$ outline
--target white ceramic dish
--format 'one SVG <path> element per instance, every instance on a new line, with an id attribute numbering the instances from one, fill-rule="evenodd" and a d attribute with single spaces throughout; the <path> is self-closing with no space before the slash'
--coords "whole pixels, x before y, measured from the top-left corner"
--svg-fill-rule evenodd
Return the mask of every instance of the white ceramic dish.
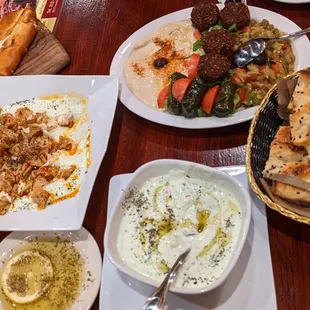
<path id="1" fill-rule="evenodd" d="M 310 1 L 308 0 L 274 0 L 274 1 L 283 3 L 294 4 L 303 4 L 310 3 Z"/>
<path id="2" fill-rule="evenodd" d="M 132 178 L 117 201 L 110 217 L 106 228 L 104 244 L 105 249 L 108 256 L 111 261 L 118 269 L 136 279 L 153 286 L 158 287 L 160 283 L 143 275 L 140 274 L 126 265 L 118 254 L 117 245 L 117 239 L 119 227 L 123 215 L 122 204 L 125 197 L 128 193 L 129 189 L 136 186 L 138 187 L 147 180 L 152 177 L 159 176 L 165 174 L 171 169 L 182 170 L 191 177 L 205 178 L 214 180 L 214 182 L 223 181 L 227 184 L 227 188 L 232 191 L 240 203 L 241 211 L 243 215 L 240 234 L 236 243 L 236 247 L 230 261 L 220 277 L 215 282 L 208 286 L 197 289 L 180 288 L 172 287 L 170 291 L 183 294 L 198 294 L 210 291 L 214 289 L 223 283 L 235 265 L 239 257 L 245 241 L 248 232 L 251 215 L 251 206 L 249 194 L 241 184 L 232 177 L 213 168 L 190 162 L 175 160 L 157 160 L 142 166 L 135 171 Z"/>
<path id="3" fill-rule="evenodd" d="M 153 33 L 159 28 L 167 23 L 182 20 L 189 19 L 192 8 L 188 8 L 164 16 L 149 23 L 141 28 L 133 34 L 120 46 L 113 59 L 110 69 L 110 74 L 119 77 L 121 90 L 120 95 L 120 99 L 127 108 L 136 114 L 148 120 L 161 124 L 175 127 L 192 129 L 205 128 L 214 128 L 227 126 L 247 121 L 253 118 L 256 108 L 254 107 L 238 111 L 238 112 L 225 118 L 219 118 L 215 117 L 187 119 L 181 116 L 177 116 L 162 112 L 145 104 L 136 97 L 130 90 L 127 85 L 123 72 L 124 65 L 134 45 L 144 38 Z M 283 16 L 271 11 L 255 7 L 249 6 L 252 19 L 259 20 L 266 19 L 282 31 L 289 33 L 301 30 L 295 23 Z M 296 70 L 309 66 L 308 56 L 310 53 L 310 44 L 307 37 L 303 36 L 293 41 L 293 47 L 296 58 Z M 222 8 L 223 4 L 218 6 Z"/>
<path id="4" fill-rule="evenodd" d="M 82 227 L 79 231 L 71 232 L 14 232 L 7 236 L 0 244 L 0 274 L 1 274 L 4 263 L 17 251 L 25 244 L 27 244 L 27 240 L 32 239 L 36 237 L 40 238 L 57 237 L 68 240 L 74 243 L 74 245 L 80 254 L 84 262 L 84 280 L 81 292 L 74 304 L 71 306 L 70 310 L 86 310 L 90 309 L 95 300 L 99 290 L 100 282 L 100 277 L 102 265 L 102 261 L 100 251 L 96 242 L 90 233 L 86 229 Z M 0 302 L 0 310 L 4 310 L 2 303 Z"/>
<path id="5" fill-rule="evenodd" d="M 213 291 L 206 294 L 198 295 L 182 295 L 169 293 L 167 300 L 167 309 L 176 310 L 209 310 L 213 309 L 220 310 L 277 310 L 276 296 L 271 259 L 266 212 L 265 206 L 250 189 L 249 186 L 244 166 L 230 166 L 226 167 L 215 168 L 235 178 L 248 189 L 251 194 L 252 212 L 252 218 L 246 242 L 239 259 L 235 267 L 223 285 Z M 104 258 L 100 294 L 100 310 L 113 310 L 117 309 L 136 310 L 141 308 L 145 301 L 153 292 L 154 288 L 130 277 L 123 273 L 113 266 L 105 253 Z M 108 218 L 110 217 L 117 199 L 132 177 L 132 174 L 123 174 L 112 177 L 109 186 L 108 209 Z"/>
<path id="6" fill-rule="evenodd" d="M 13 213 L 8 213 L 0 217 L 0 230 L 46 231 L 51 230 L 77 230 L 81 228 L 84 218 L 94 182 L 102 160 L 105 154 L 107 147 L 114 116 L 117 101 L 118 89 L 118 82 L 117 78 L 105 76 L 41 76 L 26 76 L 4 77 L 0 78 L 0 90 L 1 94 L 0 103 L 0 107 L 12 103 L 36 97 L 56 94 L 77 93 L 87 98 L 88 100 L 87 108 L 90 120 L 91 132 L 90 155 L 91 163 L 87 173 L 84 178 L 78 194 L 74 197 L 49 206 L 45 210 L 39 211 L 20 211 Z"/>

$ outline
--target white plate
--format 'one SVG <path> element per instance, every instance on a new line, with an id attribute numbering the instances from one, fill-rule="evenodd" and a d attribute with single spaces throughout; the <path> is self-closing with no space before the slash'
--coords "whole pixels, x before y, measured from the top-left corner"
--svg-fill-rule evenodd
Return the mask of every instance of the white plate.
<path id="1" fill-rule="evenodd" d="M 90 309 L 97 296 L 100 284 L 100 278 L 102 263 L 100 251 L 96 242 L 90 233 L 86 229 L 82 227 L 79 231 L 69 232 L 14 232 L 7 236 L 0 244 L 0 274 L 1 274 L 4 263 L 19 249 L 25 244 L 27 244 L 27 240 L 32 239 L 35 237 L 43 238 L 52 237 L 59 237 L 73 242 L 77 250 L 81 255 L 84 262 L 84 281 L 81 292 L 74 304 L 70 308 L 70 310 L 86 310 Z M 0 310 L 4 310 L 2 303 L 0 302 Z M 91 281 L 86 281 L 89 277 Z"/>
<path id="2" fill-rule="evenodd" d="M 310 3 L 310 1 L 308 0 L 274 0 L 274 1 L 283 3 L 296 4 L 301 4 Z"/>
<path id="3" fill-rule="evenodd" d="M 229 260 L 221 275 L 212 283 L 203 287 L 197 288 L 190 288 L 176 287 L 172 286 L 170 290 L 177 293 L 184 294 L 200 294 L 213 290 L 222 284 L 229 275 L 236 264 L 239 258 L 247 236 L 251 217 L 251 203 L 249 194 L 242 184 L 235 179 L 224 173 L 219 172 L 217 169 L 192 162 L 179 160 L 167 159 L 162 159 L 150 162 L 142 166 L 135 171 L 129 183 L 119 197 L 116 203 L 110 218 L 107 222 L 105 233 L 104 247 L 109 258 L 114 265 L 121 271 L 140 281 L 157 287 L 161 284 L 158 281 L 146 276 L 127 265 L 119 254 L 117 247 L 117 241 L 121 222 L 124 215 L 123 208 L 124 200 L 131 188 L 138 188 L 152 177 L 156 177 L 164 175 L 170 170 L 181 170 L 191 177 L 203 180 L 205 178 L 213 180 L 215 184 L 222 184 L 229 193 L 233 193 L 239 204 L 242 217 L 239 236 L 236 238 L 235 247 Z"/>
<path id="4" fill-rule="evenodd" d="M 256 110 L 256 107 L 245 109 L 225 118 L 220 118 L 214 117 L 187 119 L 181 116 L 177 116 L 162 112 L 145 104 L 141 101 L 132 93 L 128 87 L 123 73 L 123 69 L 125 62 L 131 51 L 133 46 L 145 37 L 153 33 L 162 26 L 170 22 L 184 20 L 190 18 L 192 8 L 188 8 L 167 15 L 153 21 L 141 28 L 133 34 L 120 46 L 113 59 L 110 69 L 110 74 L 119 77 L 121 90 L 120 95 L 120 99 L 127 108 L 136 114 L 148 120 L 161 124 L 175 127 L 192 129 L 205 128 L 214 128 L 227 126 L 243 122 L 252 119 Z M 289 33 L 301 30 L 298 26 L 290 20 L 283 16 L 268 10 L 250 6 L 249 7 L 252 19 L 262 20 L 266 19 L 282 31 Z M 293 45 L 294 52 L 296 56 L 296 70 L 301 69 L 310 65 L 308 57 L 310 53 L 310 46 L 308 37 L 304 36 L 294 40 Z M 218 6 L 222 8 L 223 4 Z"/>
<path id="5" fill-rule="evenodd" d="M 87 110 L 90 118 L 91 130 L 91 147 L 90 151 L 91 163 L 82 183 L 78 194 L 74 197 L 49 206 L 45 210 L 39 211 L 20 211 L 0 216 L 0 231 L 11 230 L 36 231 L 59 230 L 77 230 L 81 228 L 84 218 L 94 182 L 102 160 L 107 148 L 109 138 L 114 116 L 117 101 L 118 89 L 118 82 L 117 78 L 105 76 L 41 76 L 26 76 L 4 77 L 0 78 L 0 107 L 14 102 L 41 96 L 56 94 L 77 93 L 85 96 L 88 100 Z"/>
<path id="6" fill-rule="evenodd" d="M 277 310 L 273 275 L 270 252 L 267 221 L 266 217 L 264 204 L 259 201 L 254 193 L 251 190 L 252 208 L 252 219 L 246 243 L 236 266 L 226 281 L 221 287 L 214 291 L 203 295 L 188 297 L 170 293 L 168 296 L 168 308 L 165 310 L 209 310 L 213 309 L 222 310 L 233 310 L 237 309 L 246 310 Z M 154 290 L 154 288 L 141 282 L 137 281 L 117 270 L 105 254 L 104 259 L 100 296 L 100 310 L 113 310 L 117 309 L 136 310 L 141 308 L 147 298 Z M 108 217 L 111 212 L 115 203 L 121 192 L 126 186 L 131 178 L 132 174 L 124 174 L 113 177 L 110 182 L 108 205 Z M 245 186 L 249 189 L 244 166 L 219 167 L 220 171 L 227 173 L 234 177 Z"/>

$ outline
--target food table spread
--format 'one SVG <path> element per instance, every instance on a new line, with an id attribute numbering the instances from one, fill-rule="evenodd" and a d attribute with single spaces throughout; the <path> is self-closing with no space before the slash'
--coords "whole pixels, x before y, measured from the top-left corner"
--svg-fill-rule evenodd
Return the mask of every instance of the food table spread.
<path id="1" fill-rule="evenodd" d="M 223 128 L 203 130 L 186 130 L 156 124 L 141 118 L 130 111 L 118 102 L 107 153 L 100 168 L 92 193 L 83 226 L 92 234 L 103 252 L 103 237 L 106 224 L 108 189 L 111 177 L 118 174 L 134 172 L 138 167 L 152 160 L 166 158 L 187 160 L 215 167 L 245 164 L 245 148 L 250 122 Z M 123 1 L 119 0 L 109 1 L 76 1 L 66 0 L 63 6 L 54 33 L 71 57 L 71 64 L 60 73 L 71 75 L 91 75 L 108 74 L 112 59 L 120 44 L 141 27 L 154 19 L 175 11 L 193 6 L 197 1 L 178 0 L 174 1 Z M 270 244 L 278 309 L 306 309 L 310 308 L 309 285 L 310 267 L 307 260 L 310 255 L 310 227 L 291 220 L 269 209 L 267 210 Z M 310 27 L 310 4 L 293 5 L 280 3 L 268 0 L 249 0 L 248 5 L 260 7 L 279 13 L 289 18 L 302 28 Z M 92 309 L 99 309 L 98 297 Z M 7 234 L 0 232 L 1 241 Z"/>

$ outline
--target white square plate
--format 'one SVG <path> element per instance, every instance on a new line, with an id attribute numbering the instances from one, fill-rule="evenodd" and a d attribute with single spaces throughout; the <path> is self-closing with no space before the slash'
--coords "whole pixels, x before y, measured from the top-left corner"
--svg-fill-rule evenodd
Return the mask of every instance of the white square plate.
<path id="1" fill-rule="evenodd" d="M 71 93 L 76 93 L 87 98 L 88 102 L 87 107 L 91 130 L 90 156 L 91 162 L 89 169 L 83 180 L 78 194 L 74 197 L 49 206 L 45 210 L 39 211 L 20 211 L 0 216 L 0 230 L 4 231 L 8 230 L 37 231 L 60 230 L 77 230 L 81 228 L 84 218 L 91 193 L 96 176 L 107 148 L 116 106 L 118 93 L 118 82 L 117 78 L 105 76 L 43 76 L 27 76 L 5 77 L 0 77 L 0 107 L 15 102 L 42 96 Z"/>
<path id="2" fill-rule="evenodd" d="M 240 257 L 234 269 L 222 286 L 211 292 L 196 296 L 191 296 L 179 295 L 170 293 L 168 296 L 167 306 L 164 310 L 209 310 L 213 309 L 222 310 L 277 310 L 272 266 L 271 261 L 267 222 L 264 204 L 260 202 L 256 196 L 249 188 L 244 166 L 219 167 L 220 171 L 227 173 L 234 177 L 250 191 L 252 203 L 252 216 L 251 223 L 247 239 Z M 119 309 L 134 310 L 141 309 L 148 296 L 154 291 L 154 288 L 136 280 L 120 272 L 116 269 L 105 254 L 104 259 L 100 295 L 100 310 L 114 310 Z M 110 184 L 108 206 L 108 215 L 111 211 L 123 188 L 126 186 L 131 177 L 131 174 L 123 174 L 112 178 Z"/>

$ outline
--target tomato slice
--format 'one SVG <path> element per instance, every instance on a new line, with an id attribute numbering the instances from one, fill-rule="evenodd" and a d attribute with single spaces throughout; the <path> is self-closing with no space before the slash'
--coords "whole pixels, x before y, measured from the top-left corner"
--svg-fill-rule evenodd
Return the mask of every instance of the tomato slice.
<path id="1" fill-rule="evenodd" d="M 272 62 L 271 66 L 274 72 L 276 73 L 280 73 L 280 69 L 278 65 L 279 64 L 273 63 Z"/>
<path id="2" fill-rule="evenodd" d="M 197 29 L 195 29 L 194 34 L 195 39 L 198 40 L 201 38 L 201 32 Z"/>
<path id="3" fill-rule="evenodd" d="M 157 99 L 158 108 L 163 109 L 164 107 L 164 102 L 167 98 L 168 97 L 169 87 L 167 86 L 168 87 L 164 87 L 159 93 Z"/>
<path id="4" fill-rule="evenodd" d="M 216 85 L 207 91 L 207 92 L 204 96 L 202 102 L 202 107 L 204 111 L 208 114 L 210 114 L 212 110 L 213 106 L 215 102 L 215 100 L 218 94 L 220 86 L 218 85 Z"/>
<path id="5" fill-rule="evenodd" d="M 234 71 L 234 73 L 231 80 L 234 83 L 243 83 L 247 75 L 247 73 L 246 68 L 236 68 L 232 70 Z"/>
<path id="6" fill-rule="evenodd" d="M 192 55 L 189 62 L 188 77 L 189 79 L 193 79 L 194 77 L 198 76 L 198 64 L 200 59 L 200 55 L 196 54 L 192 54 Z"/>
<path id="7" fill-rule="evenodd" d="M 279 54 L 275 52 L 276 53 L 272 53 L 272 57 L 273 59 L 276 63 L 280 62 Z"/>
<path id="8" fill-rule="evenodd" d="M 260 66 L 259 67 L 259 73 L 264 74 L 265 74 L 266 66 L 267 65 L 262 65 Z"/>
<path id="9" fill-rule="evenodd" d="M 240 99 L 240 103 L 244 102 L 247 98 L 247 92 L 246 88 L 242 87 L 241 87 L 237 89 L 237 93 Z"/>
<path id="10" fill-rule="evenodd" d="M 256 78 L 256 74 L 254 73 L 251 73 L 247 74 L 247 75 L 245 79 L 246 82 L 250 82 L 255 80 Z"/>
<path id="11" fill-rule="evenodd" d="M 253 82 L 251 82 L 251 84 L 253 88 L 253 89 L 258 88 L 257 83 Z"/>
<path id="12" fill-rule="evenodd" d="M 291 46 L 286 42 L 285 41 L 282 47 L 283 50 L 285 50 L 289 48 Z"/>
<path id="13" fill-rule="evenodd" d="M 191 80 L 188 78 L 182 78 L 173 83 L 172 90 L 172 94 L 175 99 L 179 101 L 181 101 L 183 98 L 186 92 L 186 91 L 191 83 Z"/>
<path id="14" fill-rule="evenodd" d="M 242 83 L 241 79 L 237 76 L 235 75 L 233 75 L 231 80 L 233 84 L 234 83 Z"/>

